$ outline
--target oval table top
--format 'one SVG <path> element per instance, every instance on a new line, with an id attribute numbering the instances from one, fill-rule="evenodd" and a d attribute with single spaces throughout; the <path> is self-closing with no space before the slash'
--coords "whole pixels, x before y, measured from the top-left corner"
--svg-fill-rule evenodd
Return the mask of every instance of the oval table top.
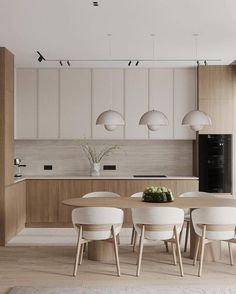
<path id="1" fill-rule="evenodd" d="M 141 198 L 119 197 L 98 197 L 96 198 L 75 198 L 64 200 L 62 203 L 65 205 L 76 207 L 105 207 L 128 208 L 153 207 L 167 207 L 190 208 L 215 207 L 236 207 L 236 199 L 229 198 L 211 197 L 176 197 L 173 202 L 163 203 L 158 203 L 142 202 Z"/>

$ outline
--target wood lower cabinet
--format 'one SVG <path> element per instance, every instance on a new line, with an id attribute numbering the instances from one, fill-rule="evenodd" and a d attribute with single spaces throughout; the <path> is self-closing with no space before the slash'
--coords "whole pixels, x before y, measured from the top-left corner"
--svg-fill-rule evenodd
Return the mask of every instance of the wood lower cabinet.
<path id="1" fill-rule="evenodd" d="M 25 227 L 26 219 L 26 185 L 25 181 L 21 181 L 23 182 L 16 183 L 6 187 L 5 192 L 5 242 L 7 242 Z"/>
<path id="2" fill-rule="evenodd" d="M 27 213 L 26 224 L 27 227 L 66 227 L 71 226 L 71 212 L 73 208 L 63 205 L 62 201 L 66 199 L 80 197 L 87 193 L 95 191 L 111 191 L 119 194 L 123 197 L 128 197 L 136 192 L 143 191 L 146 186 L 165 186 L 172 189 L 174 196 L 176 197 L 184 192 L 191 191 L 198 191 L 198 180 L 128 180 L 120 180 L 116 179 L 112 180 L 94 180 L 27 180 L 27 206 L 26 215 Z M 131 226 L 131 217 L 130 210 L 125 209 L 124 226 Z"/>

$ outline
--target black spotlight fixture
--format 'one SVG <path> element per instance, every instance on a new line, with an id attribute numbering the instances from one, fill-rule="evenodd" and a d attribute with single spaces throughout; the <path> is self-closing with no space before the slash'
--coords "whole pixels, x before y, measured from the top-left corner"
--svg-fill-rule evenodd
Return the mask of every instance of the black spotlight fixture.
<path id="1" fill-rule="evenodd" d="M 46 60 L 43 56 L 38 50 L 37 53 L 39 55 L 38 60 L 40 62 L 44 61 L 42 60 L 46 61 Z"/>
<path id="2" fill-rule="evenodd" d="M 200 64 L 199 60 L 196 61 L 198 67 Z"/>
<path id="3" fill-rule="evenodd" d="M 128 64 L 129 67 L 131 64 L 131 59 Z"/>
<path id="4" fill-rule="evenodd" d="M 70 66 L 71 64 L 69 60 L 67 60 L 67 65 Z"/>
<path id="5" fill-rule="evenodd" d="M 207 61 L 205 59 L 204 64 L 206 67 L 207 65 Z"/>
<path id="6" fill-rule="evenodd" d="M 93 1 L 93 5 L 94 7 L 98 7 L 99 5 L 98 1 Z"/>
<path id="7" fill-rule="evenodd" d="M 63 64 L 61 60 L 60 59 L 59 63 L 62 67 L 63 65 Z"/>
<path id="8" fill-rule="evenodd" d="M 135 66 L 138 66 L 139 64 L 139 60 L 137 60 Z"/>

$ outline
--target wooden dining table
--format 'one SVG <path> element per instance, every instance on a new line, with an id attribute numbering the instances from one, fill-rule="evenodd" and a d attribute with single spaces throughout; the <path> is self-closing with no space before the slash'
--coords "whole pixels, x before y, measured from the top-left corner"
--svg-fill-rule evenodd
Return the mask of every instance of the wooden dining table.
<path id="1" fill-rule="evenodd" d="M 62 203 L 69 206 L 75 207 L 114 207 L 124 209 L 138 208 L 151 207 L 175 207 L 184 209 L 188 208 L 191 210 L 199 208 L 208 207 L 236 207 L 236 199 L 231 198 L 217 197 L 176 197 L 173 202 L 163 203 L 156 203 L 144 202 L 141 198 L 119 197 L 100 197 L 98 198 L 73 198 L 65 200 Z M 113 244 L 108 241 L 94 241 L 90 243 L 88 253 L 88 258 L 93 260 L 97 260 L 104 261 L 113 260 Z M 205 254 L 205 260 L 216 260 L 220 259 L 221 250 L 219 241 L 214 241 L 206 245 Z M 196 240 L 196 236 L 191 223 L 190 228 L 190 258 L 193 258 L 195 250 Z"/>

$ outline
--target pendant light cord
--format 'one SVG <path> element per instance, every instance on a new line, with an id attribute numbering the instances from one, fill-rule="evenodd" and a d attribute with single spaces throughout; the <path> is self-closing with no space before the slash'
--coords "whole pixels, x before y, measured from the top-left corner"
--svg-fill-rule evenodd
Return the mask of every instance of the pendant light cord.
<path id="1" fill-rule="evenodd" d="M 110 69 L 110 110 L 111 110 L 113 105 L 112 104 L 113 88 L 113 84 L 112 77 L 113 77 L 112 73 L 112 69 Z M 109 34 L 107 35 L 108 37 L 108 47 L 109 59 L 111 59 L 111 36 L 113 35 Z"/>
<path id="2" fill-rule="evenodd" d="M 196 98 L 197 104 L 196 102 L 195 107 L 198 111 L 198 105 L 199 107 L 198 103 L 199 89 L 199 70 L 198 53 L 198 37 L 199 35 L 197 34 L 192 35 L 194 36 L 195 50 L 195 58 L 197 63 L 196 74 L 196 88 L 195 92 L 196 94 Z"/>

